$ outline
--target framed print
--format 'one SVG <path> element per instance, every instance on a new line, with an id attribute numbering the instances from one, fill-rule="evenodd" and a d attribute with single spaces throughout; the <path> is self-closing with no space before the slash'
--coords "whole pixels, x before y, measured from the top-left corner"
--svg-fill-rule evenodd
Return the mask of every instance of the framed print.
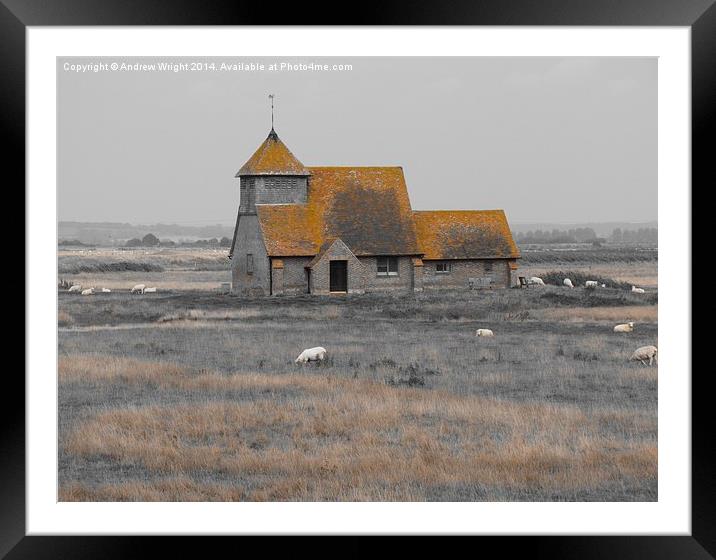
<path id="1" fill-rule="evenodd" d="M 709 2 L 640 6 L 637 1 L 610 11 L 585 2 L 549 7 L 458 4 L 419 11 L 392 4 L 360 25 L 270 20 L 268 13 L 250 21 L 222 3 L 196 12 L 149 3 L 141 15 L 125 7 L 66 2 L 64 11 L 6 1 L 1 8 L 7 86 L 3 90 L 3 121 L 10 143 L 8 166 L 26 186 L 27 314 L 25 408 L 7 409 L 3 445 L 10 466 L 3 478 L 3 554 L 42 557 L 96 549 L 95 555 L 127 555 L 138 535 L 497 535 L 509 550 L 553 556 L 708 557 L 714 553 L 713 469 L 705 376 L 691 365 L 703 331 L 692 328 L 692 188 L 709 174 L 716 9 Z"/>

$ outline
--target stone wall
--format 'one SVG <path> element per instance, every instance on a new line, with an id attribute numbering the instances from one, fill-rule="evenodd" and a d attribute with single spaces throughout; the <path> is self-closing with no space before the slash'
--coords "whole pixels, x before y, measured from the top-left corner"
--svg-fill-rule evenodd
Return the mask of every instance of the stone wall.
<path id="1" fill-rule="evenodd" d="M 336 240 L 323 254 L 319 260 L 313 264 L 311 271 L 311 294 L 330 294 L 330 261 L 335 260 L 343 260 L 347 261 L 347 287 L 348 293 L 364 293 L 365 289 L 366 277 L 364 267 L 361 261 L 355 257 L 348 247 L 341 240 Z"/>
<path id="2" fill-rule="evenodd" d="M 279 295 L 283 293 L 284 289 L 284 270 L 283 261 L 279 259 L 271 259 L 271 273 L 272 277 L 271 284 L 271 293 L 275 295 Z"/>
<path id="3" fill-rule="evenodd" d="M 283 263 L 282 293 L 285 294 L 304 294 L 308 292 L 308 278 L 305 267 L 312 259 L 309 257 L 290 257 L 281 259 Z M 280 295 L 275 284 L 273 287 L 273 294 Z"/>
<path id="4" fill-rule="evenodd" d="M 478 278 L 491 277 L 493 288 L 506 288 L 512 286 L 512 272 L 509 265 L 510 261 L 506 259 L 477 259 L 475 260 L 462 260 L 438 261 L 424 260 L 423 275 L 423 285 L 425 289 L 454 288 L 460 288 L 469 289 L 469 278 Z M 452 265 L 449 273 L 437 273 L 436 268 L 436 263 L 448 262 Z"/>
<path id="5" fill-rule="evenodd" d="M 379 276 L 377 272 L 377 257 L 358 257 L 365 270 L 365 292 L 372 292 L 399 291 L 413 291 L 413 274 L 414 276 L 413 258 L 408 256 L 398 257 L 398 276 Z"/>
<path id="6" fill-rule="evenodd" d="M 412 259 L 413 265 L 413 291 L 418 292 L 423 291 L 424 285 L 423 279 L 424 277 L 424 265 L 422 259 L 416 258 Z"/>
<path id="7" fill-rule="evenodd" d="M 234 251 L 232 258 L 232 292 L 239 295 L 266 295 L 270 294 L 269 285 L 269 261 L 264 244 L 259 231 L 258 219 L 256 215 L 240 215 L 238 221 Z M 248 258 L 249 253 L 253 258 L 253 272 L 247 270 Z"/>

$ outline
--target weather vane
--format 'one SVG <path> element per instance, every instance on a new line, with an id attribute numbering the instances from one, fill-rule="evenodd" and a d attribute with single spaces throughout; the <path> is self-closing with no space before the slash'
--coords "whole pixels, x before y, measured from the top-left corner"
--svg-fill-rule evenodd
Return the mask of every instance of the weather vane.
<path id="1" fill-rule="evenodd" d="M 271 100 L 271 119 L 272 131 L 274 127 L 274 94 L 269 94 L 268 96 Z"/>

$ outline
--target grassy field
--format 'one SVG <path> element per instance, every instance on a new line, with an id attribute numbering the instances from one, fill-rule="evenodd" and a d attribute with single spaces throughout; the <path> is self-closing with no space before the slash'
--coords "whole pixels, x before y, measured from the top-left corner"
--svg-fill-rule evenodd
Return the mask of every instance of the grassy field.
<path id="1" fill-rule="evenodd" d="M 59 500 L 465 500 L 507 501 L 657 501 L 657 369 L 626 361 L 636 346 L 657 344 L 657 291 L 639 295 L 618 289 L 574 290 L 559 287 L 381 296 L 240 298 L 185 287 L 181 275 L 197 273 L 146 257 L 166 271 L 93 273 L 126 289 L 88 297 L 59 292 Z M 176 288 L 165 286 L 163 293 L 131 297 L 121 275 L 135 274 L 130 284 L 150 274 L 175 275 Z M 294 365 L 295 358 L 303 348 L 323 345 L 329 358 L 320 365 Z M 611 331 L 616 322 L 636 321 L 634 333 L 618 334 Z M 476 338 L 474 332 L 481 326 L 495 330 L 495 338 Z"/>
<path id="2" fill-rule="evenodd" d="M 143 283 L 165 290 L 191 290 L 212 291 L 217 289 L 221 283 L 230 281 L 230 262 L 227 248 L 108 248 L 94 248 L 72 249 L 64 248 L 58 251 L 58 275 L 61 279 L 88 287 L 107 288 L 114 290 L 127 290 L 137 283 Z"/>
<path id="3" fill-rule="evenodd" d="M 575 271 L 581 274 L 609 277 L 618 282 L 622 282 L 646 288 L 656 288 L 658 263 L 656 247 L 647 245 L 643 246 L 613 246 L 593 248 L 587 244 L 558 244 L 554 245 L 529 245 L 521 248 L 520 275 L 527 276 L 540 276 L 550 272 L 563 271 Z"/>

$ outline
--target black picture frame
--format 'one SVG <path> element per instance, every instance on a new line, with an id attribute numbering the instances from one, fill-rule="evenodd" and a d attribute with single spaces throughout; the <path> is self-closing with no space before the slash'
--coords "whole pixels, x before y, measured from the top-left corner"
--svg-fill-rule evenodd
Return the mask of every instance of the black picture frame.
<path id="1" fill-rule="evenodd" d="M 705 208 L 693 204 L 696 194 L 715 184 L 711 142 L 716 136 L 713 121 L 716 103 L 716 7 L 713 0 L 508 0 L 433 2 L 420 3 L 394 0 L 362 4 L 342 15 L 335 3 L 289 4 L 230 2 L 187 0 L 162 1 L 138 0 L 0 0 L 0 120 L 5 146 L 3 167 L 6 189 L 18 190 L 25 182 L 25 32 L 27 26 L 178 25 L 315 25 L 319 24 L 386 25 L 617 26 L 686 26 L 691 28 L 692 83 L 692 207 L 697 213 Z M 693 368 L 692 385 L 692 535 L 686 536 L 482 537 L 478 550 L 499 549 L 501 557 L 514 555 L 559 558 L 716 558 L 716 470 L 708 369 Z M 145 537 L 25 537 L 25 423 L 24 380 L 16 371 L 7 371 L 4 381 L 6 400 L 2 409 L 0 451 L 0 558 L 121 558 L 153 553 Z M 206 557 L 211 548 L 206 539 L 175 539 L 161 538 L 162 555 L 199 553 Z M 339 545 L 341 555 L 365 556 L 372 544 L 355 536 Z M 315 554 L 325 550 L 333 555 L 337 550 L 293 538 L 280 545 L 293 552 L 305 546 Z M 705 348 L 707 333 L 693 328 L 692 348 Z M 695 249 L 699 239 L 708 239 L 692 226 L 693 256 L 705 254 Z M 703 312 L 715 309 L 711 296 L 698 309 Z M 401 544 L 403 554 L 420 545 L 413 540 L 411 545 Z M 709 224 L 693 215 L 691 224 Z M 693 289 L 697 269 L 692 265 Z M 272 553 L 281 551 L 272 543 Z"/>

